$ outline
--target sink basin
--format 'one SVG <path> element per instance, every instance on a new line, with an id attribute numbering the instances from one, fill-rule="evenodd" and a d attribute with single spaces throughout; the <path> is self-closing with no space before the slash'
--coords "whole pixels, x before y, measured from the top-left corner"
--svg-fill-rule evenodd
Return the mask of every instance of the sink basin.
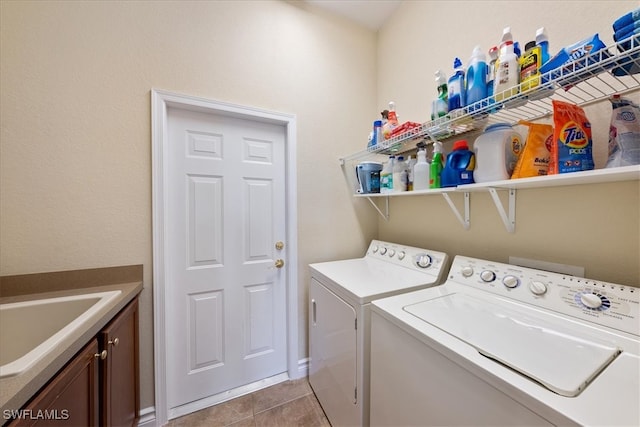
<path id="1" fill-rule="evenodd" d="M 0 304 L 0 378 L 10 377 L 23 373 L 50 352 L 63 340 L 76 330 L 94 314 L 120 294 L 120 290 L 62 297 L 42 299 L 16 303 Z"/>

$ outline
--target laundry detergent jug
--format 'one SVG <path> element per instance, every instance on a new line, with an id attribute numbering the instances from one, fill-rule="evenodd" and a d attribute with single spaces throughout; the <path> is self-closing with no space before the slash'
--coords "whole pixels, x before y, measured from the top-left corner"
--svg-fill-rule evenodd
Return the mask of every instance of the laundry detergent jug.
<path id="1" fill-rule="evenodd" d="M 474 183 L 475 156 L 473 151 L 470 151 L 466 140 L 455 141 L 453 151 L 447 155 L 446 162 L 441 174 L 441 187 L 453 187 L 459 185 Z"/>
<path id="2" fill-rule="evenodd" d="M 479 136 L 474 143 L 474 149 L 476 160 L 476 168 L 474 172 L 474 176 L 475 182 L 480 183 L 501 180 L 508 180 L 511 176 L 523 147 L 523 140 L 519 133 L 514 130 L 511 125 L 504 123 L 497 123 L 487 127 L 484 133 Z"/>
<path id="3" fill-rule="evenodd" d="M 358 193 L 366 194 L 375 193 L 380 193 L 380 173 L 383 167 L 382 163 L 378 162 L 362 162 L 356 166 L 356 176 L 359 184 Z"/>

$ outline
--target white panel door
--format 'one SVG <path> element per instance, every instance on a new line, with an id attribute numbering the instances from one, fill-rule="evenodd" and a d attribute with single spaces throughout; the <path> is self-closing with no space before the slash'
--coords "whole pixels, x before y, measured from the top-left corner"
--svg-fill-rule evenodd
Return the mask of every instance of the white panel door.
<path id="1" fill-rule="evenodd" d="M 169 143 L 167 166 L 168 173 L 167 248 L 167 355 L 168 407 L 173 408 L 236 388 L 286 371 L 286 268 L 275 268 L 276 260 L 285 258 L 286 248 L 277 250 L 275 243 L 285 239 L 285 128 L 279 125 L 171 107 L 167 110 Z"/>

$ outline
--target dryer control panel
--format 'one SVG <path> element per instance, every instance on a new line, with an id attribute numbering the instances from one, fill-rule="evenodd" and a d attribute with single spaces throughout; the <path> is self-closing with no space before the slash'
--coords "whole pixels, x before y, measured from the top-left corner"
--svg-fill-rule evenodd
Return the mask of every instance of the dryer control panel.
<path id="1" fill-rule="evenodd" d="M 392 243 L 376 240 L 372 240 L 365 256 L 389 262 L 419 271 L 424 271 L 433 274 L 438 274 L 438 272 L 446 267 L 447 255 L 441 252 L 420 248 Z M 443 278 L 447 271 L 443 270 Z"/>
<path id="2" fill-rule="evenodd" d="M 640 336 L 640 288 L 616 284 L 495 262 L 462 256 L 456 256 L 453 261 L 447 281 L 475 288 L 518 301 Z"/>

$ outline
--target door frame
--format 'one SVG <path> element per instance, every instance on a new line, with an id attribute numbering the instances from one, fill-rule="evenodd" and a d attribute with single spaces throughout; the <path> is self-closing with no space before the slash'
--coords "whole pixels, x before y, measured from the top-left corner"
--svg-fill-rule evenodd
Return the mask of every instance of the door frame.
<path id="1" fill-rule="evenodd" d="M 153 238 L 153 285 L 155 410 L 156 424 L 161 426 L 167 424 L 169 412 L 167 400 L 165 300 L 166 286 L 167 251 L 166 246 L 168 201 L 164 194 L 168 186 L 168 124 L 167 107 L 173 107 L 195 111 L 213 113 L 226 116 L 281 125 L 285 127 L 285 156 L 286 226 L 287 262 L 285 266 L 287 274 L 286 293 L 287 315 L 287 371 L 289 379 L 295 379 L 301 376 L 298 364 L 298 313 L 297 264 L 297 215 L 296 196 L 297 192 L 296 169 L 296 115 L 270 111 L 156 89 L 151 89 L 152 125 L 152 206 Z"/>

